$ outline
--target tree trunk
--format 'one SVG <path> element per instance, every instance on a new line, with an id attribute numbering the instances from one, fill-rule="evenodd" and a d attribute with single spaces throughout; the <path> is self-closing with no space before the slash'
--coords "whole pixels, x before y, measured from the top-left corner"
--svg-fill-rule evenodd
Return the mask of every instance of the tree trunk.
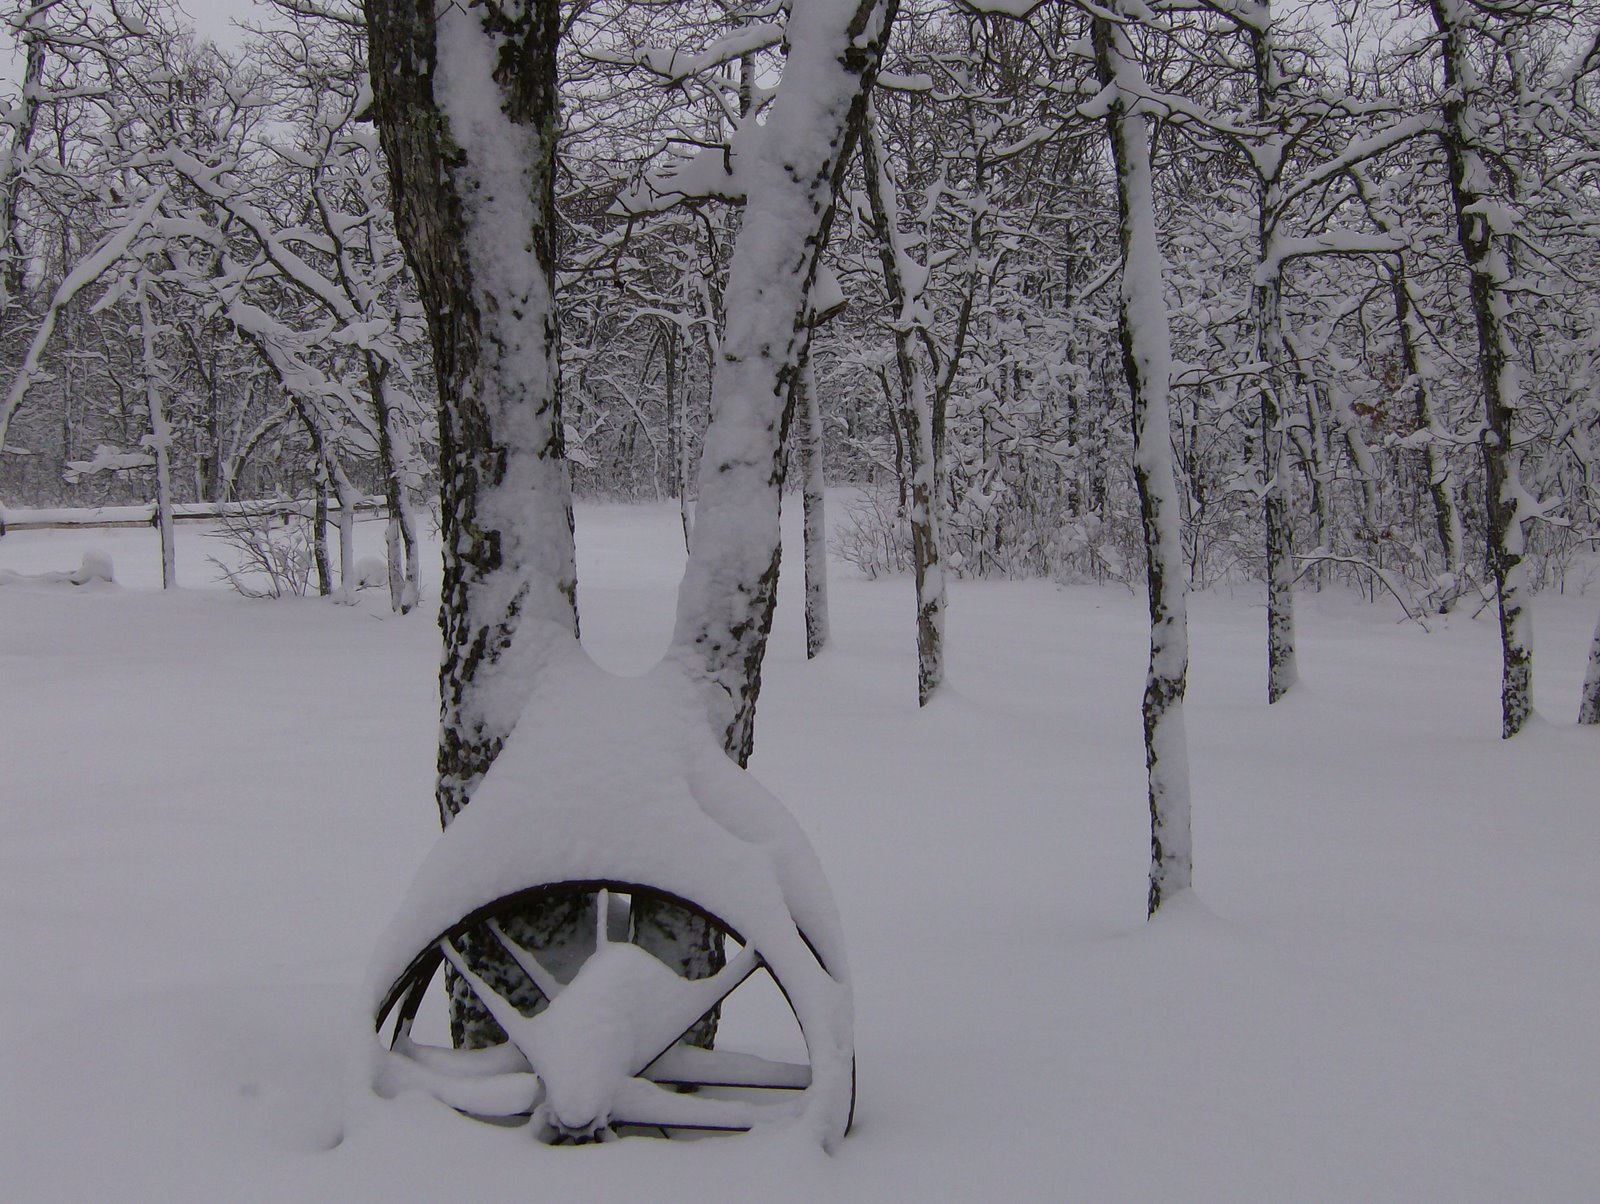
<path id="1" fill-rule="evenodd" d="M 820 403 L 809 344 L 796 376 L 798 424 L 796 428 L 796 442 L 802 479 L 802 500 L 804 523 L 805 638 L 807 659 L 815 658 L 827 643 L 829 632 L 827 581 L 827 538 L 824 484 L 823 433 Z"/>
<path id="2" fill-rule="evenodd" d="M 160 538 L 163 589 L 176 589 L 175 548 L 170 461 L 171 429 L 167 419 L 162 388 L 163 373 L 159 357 L 154 317 L 145 285 L 142 280 L 138 288 L 138 306 L 141 319 L 143 367 L 151 433 L 149 442 L 156 461 L 156 520 Z"/>
<path id="3" fill-rule="evenodd" d="M 1430 434 L 1425 449 L 1425 463 L 1434 524 L 1441 546 L 1442 569 L 1433 586 L 1440 613 L 1450 611 L 1463 586 L 1462 525 L 1447 450 L 1440 439 L 1432 398 L 1431 375 L 1421 356 L 1421 344 L 1424 334 L 1402 258 L 1391 275 L 1402 354 L 1402 369 L 1412 384 L 1416 430 Z"/>
<path id="4" fill-rule="evenodd" d="M 915 313 L 921 294 L 908 283 L 915 276 L 926 277 L 911 264 L 900 227 L 897 184 L 877 136 L 875 115 L 869 105 L 862 144 L 864 172 L 876 240 L 890 306 L 900 387 L 893 417 L 896 434 L 903 442 L 905 455 L 899 483 L 903 505 L 909 495 L 907 515 L 911 530 L 916 602 L 919 706 L 927 704 L 944 679 L 943 636 L 947 596 L 943 559 L 938 431 L 934 410 L 937 395 L 923 342 L 915 337 Z"/>
<path id="5" fill-rule="evenodd" d="M 1268 635 L 1268 701 L 1273 704 L 1285 696 L 1298 679 L 1293 606 L 1294 574 L 1285 431 L 1289 398 L 1288 350 L 1282 326 L 1282 263 L 1276 245 L 1281 206 L 1279 180 L 1284 165 L 1283 136 L 1277 131 L 1282 85 L 1274 44 L 1270 14 L 1263 16 L 1261 25 L 1250 28 L 1254 68 L 1257 122 L 1272 132 L 1272 153 L 1266 156 L 1271 169 L 1259 180 L 1258 217 L 1259 260 L 1252 296 L 1257 361 L 1262 365 L 1258 388 L 1262 460 L 1262 497 L 1265 535 Z"/>
<path id="6" fill-rule="evenodd" d="M 440 398 L 439 433 L 444 570 L 440 617 L 444 640 L 436 800 L 446 825 L 470 799 L 516 723 L 543 663 L 578 634 L 570 482 L 562 443 L 554 297 L 554 164 L 559 128 L 556 55 L 561 10 L 555 0 L 478 0 L 441 7 L 430 0 L 365 0 L 375 117 L 391 174 L 397 226 L 428 317 Z M 509 926 L 515 940 L 560 962 L 593 946 L 593 896 L 575 896 L 527 910 Z M 489 939 L 468 940 L 463 952 L 489 983 L 526 1011 L 544 1005 L 541 994 Z M 453 1038 L 466 1047 L 495 1043 L 504 1036 L 462 981 L 451 979 Z"/>
<path id="7" fill-rule="evenodd" d="M 385 536 L 387 578 L 392 611 L 405 615 L 415 606 L 419 592 L 419 567 L 417 563 L 415 525 L 406 478 L 406 467 L 413 453 L 407 433 L 400 420 L 397 406 L 390 402 L 390 367 L 369 350 L 366 354 L 366 369 L 370 396 L 374 407 L 378 439 L 379 464 L 384 486 L 387 517 Z"/>
<path id="8" fill-rule="evenodd" d="M 25 260 L 19 236 L 19 203 L 23 173 L 37 124 L 41 88 L 48 44 L 45 24 L 50 4 L 33 4 L 16 32 L 18 41 L 25 48 L 22 82 L 11 127 L 11 134 L 0 156 L 0 315 L 20 297 L 25 275 Z"/>
<path id="9" fill-rule="evenodd" d="M 1325 393 L 1313 384 L 1305 392 L 1305 425 L 1290 432 L 1303 460 L 1304 472 L 1311 490 L 1311 509 L 1315 547 L 1323 549 L 1331 548 L 1333 543 L 1333 497 L 1332 445 L 1328 424 L 1332 416 L 1327 410 Z M 1309 577 L 1319 591 L 1326 583 L 1325 565 L 1319 562 L 1311 567 Z"/>
<path id="10" fill-rule="evenodd" d="M 1591 644 L 1579 708 L 1578 721 L 1579 725 L 1600 725 L 1600 621 L 1597 621 L 1596 629 Z"/>
<path id="11" fill-rule="evenodd" d="M 712 381 L 709 421 L 702 446 L 697 506 L 670 657 L 704 686 L 710 720 L 730 758 L 744 766 L 751 755 L 762 665 L 774 610 L 781 549 L 779 520 L 787 435 L 793 412 L 793 382 L 809 338 L 808 301 L 833 217 L 835 196 L 846 168 L 898 0 L 814 0 L 794 7 L 785 29 L 789 51 L 773 109 L 751 154 L 748 196 L 723 298 L 725 324 Z M 720 960 L 720 944 L 699 918 L 664 907 L 645 946 L 671 964 L 700 964 L 709 952 Z"/>
<path id="12" fill-rule="evenodd" d="M 328 470 L 335 497 L 339 504 L 338 528 L 340 561 L 339 587 L 334 597 L 337 602 L 351 604 L 356 601 L 355 526 L 359 494 L 341 467 L 330 455 Z"/>
<path id="13" fill-rule="evenodd" d="M 943 547 L 934 422 L 926 372 L 918 368 L 921 358 L 914 348 L 908 348 L 907 360 L 912 366 L 907 389 L 902 394 L 901 423 L 905 430 L 910 474 L 910 513 L 916 605 L 919 705 L 925 707 L 944 680 L 943 634 L 947 595 L 942 551 Z M 906 339 L 897 335 L 897 342 L 906 343 Z"/>
<path id="14" fill-rule="evenodd" d="M 1133 98 L 1147 90 L 1124 25 L 1096 15 L 1092 28 L 1098 78 L 1103 88 L 1115 88 L 1106 118 L 1116 166 L 1123 270 L 1119 314 L 1119 330 L 1124 367 L 1132 398 L 1133 453 L 1147 563 L 1150 651 L 1142 708 L 1152 842 L 1147 914 L 1154 915 L 1164 901 L 1192 884 L 1192 855 L 1188 761 L 1183 710 L 1188 660 L 1186 593 L 1178 498 L 1172 462 L 1169 404 L 1171 365 L 1170 328 L 1165 304 L 1162 260 L 1156 232 L 1149 140 L 1143 118 L 1133 113 Z"/>
<path id="15" fill-rule="evenodd" d="M 730 756 L 742 764 L 750 756 L 761 663 L 772 618 L 780 551 L 778 518 L 787 428 L 792 415 L 790 385 L 807 338 L 806 303 L 833 214 L 833 199 L 860 127 L 866 100 L 896 6 L 895 0 L 815 0 L 794 10 L 786 27 L 790 48 L 778 97 L 749 163 L 751 184 L 723 301 L 726 327 L 715 366 L 709 424 L 702 449 L 697 510 L 671 655 L 706 686 L 712 718 Z"/>
<path id="16" fill-rule="evenodd" d="M 689 498 L 691 475 L 690 446 L 690 429 L 688 415 L 688 394 L 681 381 L 678 365 L 682 333 L 675 323 L 667 322 L 663 331 L 665 363 L 665 399 L 667 408 L 673 496 L 677 499 L 681 527 L 686 552 L 689 544 L 692 524 Z"/>
<path id="17" fill-rule="evenodd" d="M 1502 736 L 1509 739 L 1522 729 L 1532 712 L 1533 623 L 1526 605 L 1525 534 L 1519 499 L 1524 490 L 1516 438 L 1516 413 L 1522 401 L 1511 331 L 1515 285 L 1507 252 L 1494 231 L 1489 212 L 1498 208 L 1487 150 L 1476 139 L 1485 119 L 1474 103 L 1482 85 L 1470 56 L 1470 33 L 1453 3 L 1433 0 L 1432 9 L 1439 32 L 1444 85 L 1445 149 L 1456 212 L 1458 237 L 1469 271 L 1472 308 L 1478 335 L 1479 385 L 1483 394 L 1485 423 L 1481 443 L 1486 479 L 1485 489 L 1490 563 L 1497 584 L 1502 648 Z"/>
<path id="18" fill-rule="evenodd" d="M 314 561 L 318 584 L 318 594 L 322 597 L 331 597 L 334 589 L 332 572 L 328 549 L 327 532 L 329 514 L 328 495 L 328 473 L 326 459 L 319 450 L 314 461 L 314 504 L 312 520 L 312 540 Z"/>

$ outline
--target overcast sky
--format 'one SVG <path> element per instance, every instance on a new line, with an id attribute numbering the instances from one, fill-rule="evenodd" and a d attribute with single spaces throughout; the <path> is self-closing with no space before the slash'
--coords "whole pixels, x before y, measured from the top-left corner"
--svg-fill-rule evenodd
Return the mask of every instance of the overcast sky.
<path id="1" fill-rule="evenodd" d="M 260 0 L 164 0 L 167 5 L 178 8 L 185 14 L 184 24 L 191 25 L 202 40 L 212 41 L 224 46 L 237 45 L 240 35 L 236 23 L 242 21 L 264 22 L 270 13 L 270 8 Z M 0 91 L 9 90 L 15 83 L 21 69 L 14 52 L 15 48 L 9 30 L 0 29 Z"/>
<path id="2" fill-rule="evenodd" d="M 190 20 L 202 38 L 224 44 L 229 44 L 237 40 L 237 29 L 231 26 L 234 21 L 262 21 L 266 15 L 260 11 L 267 7 L 256 0 L 186 0 L 177 6 L 187 13 Z"/>

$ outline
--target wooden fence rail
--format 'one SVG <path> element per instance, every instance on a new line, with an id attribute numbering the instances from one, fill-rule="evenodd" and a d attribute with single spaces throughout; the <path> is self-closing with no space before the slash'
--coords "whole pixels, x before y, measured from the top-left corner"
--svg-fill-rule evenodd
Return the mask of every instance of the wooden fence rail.
<path id="1" fill-rule="evenodd" d="M 121 528 L 156 525 L 156 505 L 152 502 L 133 505 L 84 508 L 0 508 L 0 537 L 9 531 L 81 528 Z M 173 505 L 174 521 L 217 521 L 228 518 L 311 516 L 315 513 L 315 501 L 296 499 L 265 499 L 223 503 L 183 503 Z M 385 512 L 384 497 L 372 496 L 355 502 L 356 512 Z M 328 514 L 335 520 L 338 516 L 339 506 L 330 498 Z"/>

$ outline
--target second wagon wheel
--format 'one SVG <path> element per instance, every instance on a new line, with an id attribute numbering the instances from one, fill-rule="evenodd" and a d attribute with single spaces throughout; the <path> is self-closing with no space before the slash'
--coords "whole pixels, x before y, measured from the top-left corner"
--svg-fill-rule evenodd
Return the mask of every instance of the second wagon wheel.
<path id="1" fill-rule="evenodd" d="M 781 803 L 721 753 L 681 677 L 666 667 L 643 679 L 619 679 L 577 659 L 547 677 L 560 712 L 533 705 L 468 806 L 439 837 L 380 948 L 372 979 L 373 1019 L 380 1042 L 372 1082 L 382 1095 L 420 1088 L 467 1114 L 488 1118 L 529 1117 L 535 1134 L 548 1141 L 607 1139 L 621 1131 L 742 1130 L 782 1123 L 806 1124 L 826 1146 L 845 1133 L 854 1109 L 850 992 L 836 912 L 811 846 Z M 805 1062 L 679 1043 L 696 1022 L 752 980 L 767 976 L 777 985 L 805 1044 Z M 647 897 L 688 908 L 709 919 L 731 943 L 726 966 L 708 978 L 686 979 L 630 940 L 630 905 Z M 414 1037 L 413 1022 L 430 991 L 441 992 L 449 966 L 507 1035 L 505 1043 L 472 1051 L 427 1044 Z M 507 932 L 510 917 L 541 899 L 576 896 L 595 899 L 592 943 L 562 949 L 559 961 L 523 947 Z M 529 998 L 528 982 L 549 1005 L 521 1010 L 507 997 Z M 507 989 L 505 973 L 527 977 L 521 991 Z M 607 731 L 604 750 L 578 732 Z"/>

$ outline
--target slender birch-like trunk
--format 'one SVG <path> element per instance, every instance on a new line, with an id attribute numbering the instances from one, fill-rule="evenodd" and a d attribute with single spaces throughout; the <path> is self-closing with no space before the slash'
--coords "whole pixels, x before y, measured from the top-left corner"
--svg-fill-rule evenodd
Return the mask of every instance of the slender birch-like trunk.
<path id="1" fill-rule="evenodd" d="M 338 603 L 353 604 L 356 599 L 355 538 L 355 522 L 360 494 L 330 451 L 328 462 L 329 475 L 334 495 L 339 505 L 338 531 L 339 537 L 339 586 L 333 597 Z"/>
<path id="2" fill-rule="evenodd" d="M 391 399 L 390 366 L 368 350 L 364 356 L 370 396 L 375 410 L 380 470 L 383 481 L 387 514 L 385 537 L 387 578 L 392 610 L 396 613 L 408 613 L 416 604 L 420 588 L 414 516 L 405 477 L 412 451 L 408 435 L 399 418 L 399 407 Z"/>
<path id="3" fill-rule="evenodd" d="M 691 433 L 688 417 L 688 397 L 681 378 L 678 365 L 682 333 L 674 322 L 665 322 L 662 334 L 664 353 L 664 386 L 669 434 L 670 470 L 672 474 L 672 493 L 678 503 L 681 530 L 687 552 L 692 523 L 689 502 L 691 475 L 690 440 Z"/>
<path id="4" fill-rule="evenodd" d="M 140 280 L 137 301 L 141 324 L 144 381 L 151 431 L 150 446 L 156 460 L 156 520 L 160 538 L 163 589 L 176 589 L 175 546 L 170 463 L 171 429 L 167 418 L 162 386 L 164 371 L 159 357 L 156 326 L 145 283 Z"/>
<path id="5" fill-rule="evenodd" d="M 1252 50 L 1257 121 L 1267 141 L 1258 159 L 1258 263 L 1251 297 L 1257 359 L 1261 366 L 1258 386 L 1262 465 L 1262 500 L 1265 532 L 1268 638 L 1268 702 L 1273 703 L 1285 696 L 1298 679 L 1293 602 L 1294 570 L 1288 492 L 1289 473 L 1285 429 L 1290 401 L 1288 364 L 1290 356 L 1282 324 L 1283 266 L 1277 246 L 1285 140 L 1279 127 L 1283 84 L 1275 49 L 1270 5 L 1262 4 L 1258 22 L 1247 26 Z"/>
<path id="6" fill-rule="evenodd" d="M 900 388 L 894 405 L 895 429 L 903 440 L 906 464 L 900 480 L 902 498 L 909 500 L 907 515 L 911 531 L 916 603 L 919 705 L 926 705 L 944 679 L 943 635 L 947 596 L 942 537 L 939 453 L 934 409 L 937 396 L 932 369 L 915 326 L 922 293 L 910 281 L 926 279 L 926 272 L 912 261 L 900 224 L 898 187 L 890 164 L 882 152 L 874 112 L 869 102 L 862 140 L 863 170 L 887 297 L 894 316 L 891 321 Z"/>
<path id="7" fill-rule="evenodd" d="M 1502 650 L 1501 698 L 1503 738 L 1517 735 L 1532 713 L 1533 632 L 1526 601 L 1525 532 L 1520 500 L 1524 490 L 1515 419 L 1522 399 L 1511 329 L 1516 287 L 1507 250 L 1495 232 L 1490 212 L 1498 207 L 1490 161 L 1492 154 L 1478 137 L 1486 119 L 1477 104 L 1483 85 L 1471 56 L 1473 31 L 1456 0 L 1431 0 L 1443 67 L 1445 132 L 1444 143 L 1457 219 L 1457 233 L 1469 273 L 1472 308 L 1478 336 L 1479 385 L 1484 399 L 1484 431 L 1480 442 L 1485 470 L 1490 564 L 1497 584 Z"/>
<path id="8" fill-rule="evenodd" d="M 1156 232 L 1149 136 L 1134 100 L 1144 89 L 1144 77 L 1123 24 L 1096 14 L 1091 32 L 1099 82 L 1110 93 L 1106 119 L 1116 169 L 1123 264 L 1118 325 L 1123 361 L 1132 399 L 1133 453 L 1147 563 L 1150 651 L 1142 706 L 1152 843 L 1147 912 L 1153 916 L 1164 902 L 1192 885 L 1191 801 L 1183 706 L 1188 662 L 1186 580 L 1181 537 L 1181 517 L 1172 460 L 1169 402 L 1171 367 L 1170 329 L 1165 302 L 1162 258 Z"/>
<path id="9" fill-rule="evenodd" d="M 1430 501 L 1442 556 L 1442 569 L 1433 587 L 1441 614 L 1451 610 L 1463 586 L 1463 532 L 1453 472 L 1449 463 L 1448 452 L 1440 438 L 1434 406 L 1430 371 L 1424 362 L 1421 349 L 1425 333 L 1417 313 L 1416 300 L 1402 258 L 1391 275 L 1402 354 L 1402 368 L 1412 385 L 1416 430 L 1430 433 L 1424 451 Z"/>
<path id="10" fill-rule="evenodd" d="M 311 523 L 313 557 L 318 586 L 318 594 L 322 597 L 331 597 L 334 590 L 334 581 L 328 549 L 327 531 L 329 518 L 329 493 L 327 460 L 321 449 L 321 441 L 319 436 L 315 441 L 318 448 L 315 456 L 314 471 L 314 499 Z"/>
<path id="11" fill-rule="evenodd" d="M 796 443 L 802 480 L 805 622 L 806 651 L 808 659 L 815 658 L 827 643 L 829 632 L 827 577 L 827 538 L 824 484 L 823 433 L 820 404 L 809 342 L 796 375 Z"/>

